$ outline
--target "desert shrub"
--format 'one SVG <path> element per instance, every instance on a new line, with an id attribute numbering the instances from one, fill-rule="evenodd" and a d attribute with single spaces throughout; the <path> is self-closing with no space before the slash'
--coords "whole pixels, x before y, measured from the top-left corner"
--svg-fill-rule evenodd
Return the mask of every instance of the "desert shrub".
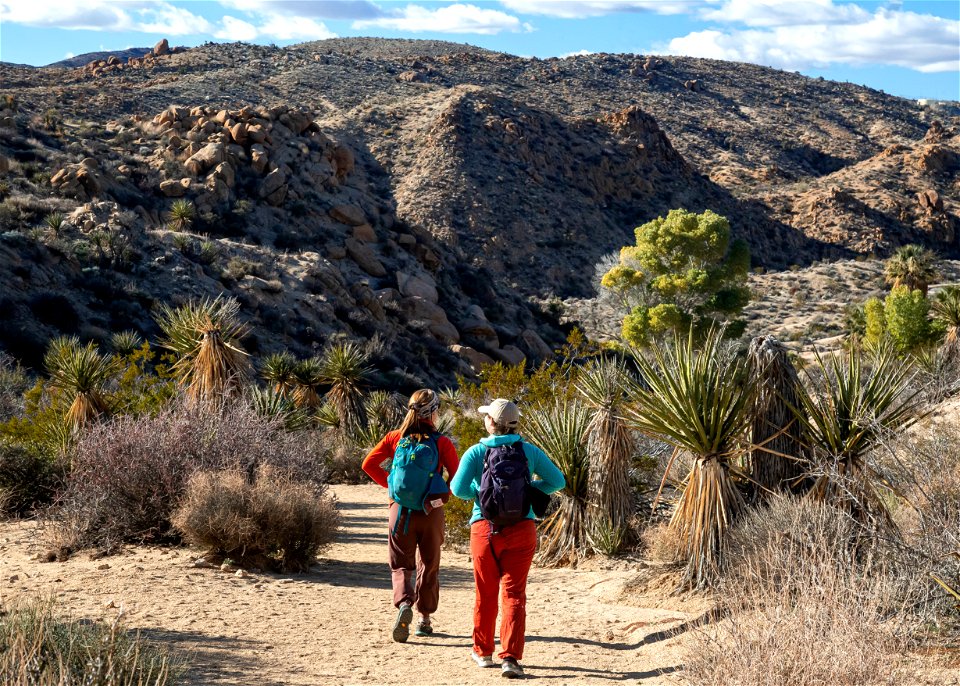
<path id="1" fill-rule="evenodd" d="M 242 563 L 275 566 L 284 571 L 303 571 L 309 568 L 318 552 L 333 541 L 337 529 L 338 515 L 332 500 L 323 496 L 323 489 L 296 481 L 283 472 L 267 466 L 261 466 L 251 481 L 249 474 L 235 470 L 195 472 L 188 481 L 185 494 L 172 518 L 173 525 L 183 533 L 186 541 Z"/>
<path id="2" fill-rule="evenodd" d="M 53 499 L 55 493 L 62 483 L 65 472 L 65 463 L 61 460 L 49 457 L 20 445 L 6 441 L 0 440 L 0 513 L 7 515 L 21 515 L 32 511 L 37 507 L 49 504 Z"/>
<path id="3" fill-rule="evenodd" d="M 0 352 L 0 421 L 6 421 L 23 410 L 23 394 L 31 385 L 26 373 L 17 361 L 6 353 Z"/>
<path id="4" fill-rule="evenodd" d="M 474 501 L 452 497 L 444 506 L 445 530 L 445 539 L 444 544 L 448 548 L 465 552 L 469 550 L 470 532 L 470 519 L 472 515 Z"/>
<path id="5" fill-rule="evenodd" d="M 296 480 L 319 487 L 327 481 L 321 445 L 311 432 L 287 433 L 278 421 L 260 417 L 243 402 L 222 409 L 176 403 L 150 416 L 121 416 L 88 429 L 79 439 L 72 456 L 72 468 L 57 507 L 51 512 L 50 543 L 62 554 L 85 547 L 111 548 L 122 542 L 179 540 L 179 535 L 171 528 L 170 517 L 193 471 L 235 469 L 252 474 L 263 464 L 280 468 Z"/>
<path id="6" fill-rule="evenodd" d="M 12 686 L 71 686 L 78 683 L 88 686 L 164 686 L 178 682 L 182 664 L 165 651 L 145 643 L 139 636 L 123 630 L 117 620 L 110 624 L 74 620 L 57 616 L 51 600 L 31 600 L 3 608 L 3 620 L 0 625 L 0 682 Z"/>
<path id="7" fill-rule="evenodd" d="M 728 543 L 727 574 L 722 589 L 722 612 L 729 617 L 718 625 L 697 631 L 686 659 L 686 676 L 695 684 L 735 684 L 746 686 L 786 683 L 801 686 L 828 684 L 843 686 L 902 683 L 902 645 L 898 639 L 895 622 L 887 621 L 903 602 L 881 569 L 869 570 L 867 562 L 856 559 L 847 543 L 858 527 L 853 520 L 832 507 L 805 500 L 778 498 L 765 510 L 751 512 L 731 533 Z"/>

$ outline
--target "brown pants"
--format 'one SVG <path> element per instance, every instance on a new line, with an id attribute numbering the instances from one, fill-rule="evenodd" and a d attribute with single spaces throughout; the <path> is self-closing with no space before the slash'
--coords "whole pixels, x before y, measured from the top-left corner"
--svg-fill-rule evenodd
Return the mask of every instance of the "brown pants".
<path id="1" fill-rule="evenodd" d="M 405 510 L 398 526 L 397 519 L 400 506 L 392 501 L 389 512 L 389 563 L 392 574 L 393 602 L 396 607 L 405 604 L 414 605 L 418 612 L 425 615 L 435 613 L 439 598 L 439 570 L 441 547 L 444 540 L 445 524 L 443 508 L 434 509 L 428 514 L 417 511 L 409 512 Z M 412 582 L 416 570 L 416 588 Z M 419 560 L 416 554 L 419 549 Z"/>

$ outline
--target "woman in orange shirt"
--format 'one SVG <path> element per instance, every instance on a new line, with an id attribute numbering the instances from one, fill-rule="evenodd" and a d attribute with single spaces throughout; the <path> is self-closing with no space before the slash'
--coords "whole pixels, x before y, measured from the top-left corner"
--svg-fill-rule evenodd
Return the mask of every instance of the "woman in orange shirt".
<path id="1" fill-rule="evenodd" d="M 449 488 L 442 475 L 445 469 L 449 479 L 455 475 L 459 462 L 455 448 L 450 439 L 436 432 L 439 415 L 439 397 L 432 389 L 420 389 L 412 395 L 407 405 L 408 411 L 399 429 L 388 433 L 363 460 L 362 468 L 376 483 L 388 489 L 390 495 L 388 548 L 393 590 L 393 602 L 398 611 L 392 630 L 393 641 L 405 642 L 409 635 L 414 606 L 420 615 L 415 635 L 428 636 L 433 633 L 431 616 L 437 609 L 439 597 L 439 568 L 445 521 L 442 505 L 449 499 Z M 416 569 L 416 586 L 412 583 Z"/>

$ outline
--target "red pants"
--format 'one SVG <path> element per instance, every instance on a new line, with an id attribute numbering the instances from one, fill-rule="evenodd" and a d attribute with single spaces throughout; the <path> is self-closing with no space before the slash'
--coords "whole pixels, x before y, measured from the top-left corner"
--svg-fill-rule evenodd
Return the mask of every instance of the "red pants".
<path id="1" fill-rule="evenodd" d="M 399 507 L 396 502 L 391 502 L 389 513 L 389 564 L 391 569 L 394 607 L 403 604 L 413 605 L 422 614 L 431 614 L 437 610 L 439 595 L 439 571 L 441 548 L 444 539 L 445 525 L 443 508 L 436 508 L 428 514 L 418 511 L 405 512 L 394 533 Z M 414 571 L 416 569 L 416 588 L 413 583 Z"/>
<path id="2" fill-rule="evenodd" d="M 501 659 L 507 658 L 522 659 L 525 638 L 526 596 L 526 583 L 537 543 L 536 523 L 532 520 L 526 520 L 505 528 L 500 533 L 493 533 L 491 523 L 481 519 L 471 526 L 471 553 L 473 560 L 476 595 L 474 614 L 473 649 L 479 655 L 493 655 L 494 633 L 498 609 L 498 593 L 500 593 L 502 612 L 500 627 Z"/>

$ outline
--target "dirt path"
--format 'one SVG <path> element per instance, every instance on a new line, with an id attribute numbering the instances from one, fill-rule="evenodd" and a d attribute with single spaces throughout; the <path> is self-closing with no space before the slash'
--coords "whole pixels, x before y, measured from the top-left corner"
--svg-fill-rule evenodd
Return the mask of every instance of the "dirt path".
<path id="1" fill-rule="evenodd" d="M 364 485 L 335 487 L 343 517 L 342 535 L 308 576 L 253 574 L 243 578 L 217 570 L 191 568 L 197 552 L 184 549 L 132 548 L 117 556 L 91 561 L 85 554 L 65 563 L 40 563 L 31 558 L 42 549 L 35 522 L 8 523 L 0 526 L 0 587 L 4 603 L 22 595 L 53 594 L 62 609 L 76 617 L 113 619 L 121 606 L 128 626 L 190 654 L 189 684 L 301 685 L 316 684 L 455 684 L 500 682 L 499 670 L 479 670 L 469 658 L 473 592 L 472 572 L 468 555 L 444 551 L 440 608 L 434 617 L 436 635 L 399 645 L 389 639 L 393 618 L 386 554 L 386 502 L 382 488 Z M 524 663 L 530 678 L 566 683 L 678 684 L 679 640 L 664 633 L 698 614 L 612 602 L 633 571 L 631 564 L 612 569 L 532 569 L 528 590 L 528 639 Z"/>

